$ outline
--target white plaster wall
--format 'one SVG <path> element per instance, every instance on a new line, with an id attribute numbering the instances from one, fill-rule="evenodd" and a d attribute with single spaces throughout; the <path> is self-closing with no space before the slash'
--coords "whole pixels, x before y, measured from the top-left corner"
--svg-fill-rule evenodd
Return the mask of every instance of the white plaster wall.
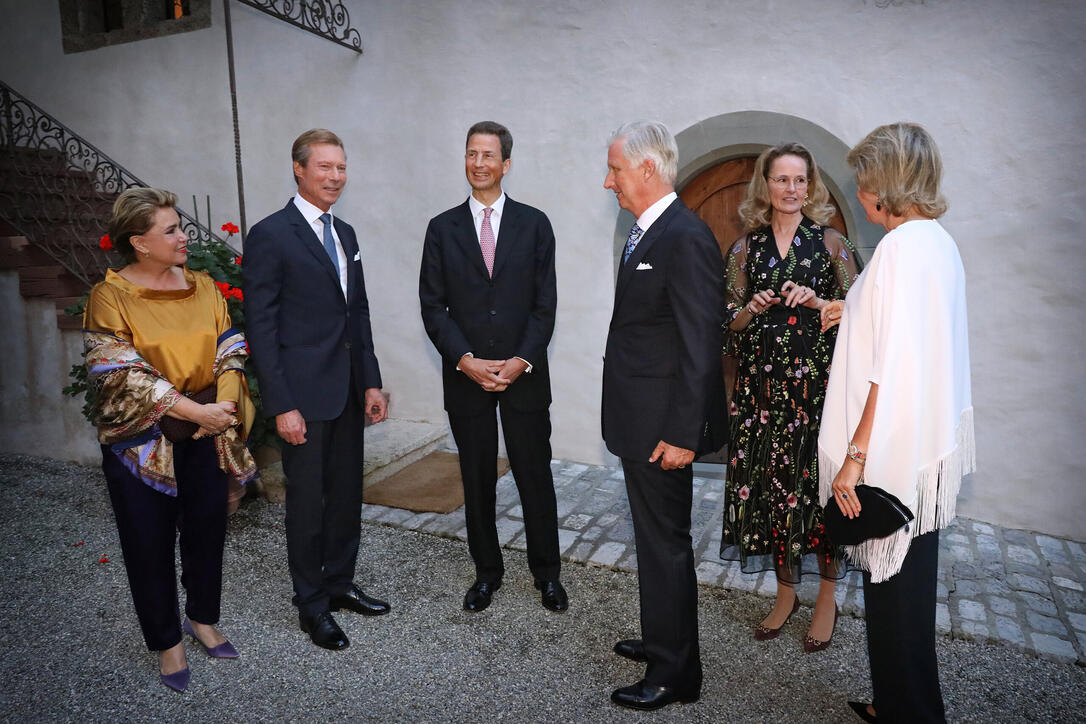
<path id="1" fill-rule="evenodd" d="M 443 417 L 437 359 L 418 320 L 417 267 L 427 219 L 467 197 L 462 170 L 463 133 L 473 121 L 491 117 L 511 127 L 515 140 L 509 195 L 547 211 L 558 238 L 559 312 L 552 347 L 554 451 L 557 458 L 612 463 L 599 438 L 599 381 L 613 286 L 613 232 L 618 208 L 602 184 L 607 135 L 617 124 L 635 117 L 659 118 L 677 132 L 699 121 L 731 111 L 760 110 L 802 116 L 852 145 L 878 123 L 904 119 L 924 122 L 942 147 L 951 209 L 943 221 L 960 245 L 968 275 L 979 471 L 965 486 L 960 512 L 982 519 L 1086 540 L 1084 465 L 1077 453 L 1086 432 L 1082 364 L 1086 335 L 1073 296 L 1085 269 L 1079 238 L 1086 222 L 1081 180 L 1083 83 L 1086 10 L 1079 0 L 937 0 L 879 9 L 872 0 L 745 0 L 672 3 L 501 0 L 348 2 L 366 54 L 359 56 L 238 4 L 232 5 L 249 223 L 282 206 L 290 196 L 289 145 L 300 130 L 319 125 L 335 129 L 347 143 L 351 182 L 336 211 L 357 226 L 363 251 L 379 356 L 395 416 L 439 421 Z M 187 194 L 212 193 L 215 225 L 235 218 L 232 138 L 221 6 L 216 2 L 212 29 L 66 56 L 61 55 L 56 4 L 0 0 L 0 13 L 13 20 L 0 29 L 0 75 L 147 180 Z"/>
<path id="2" fill-rule="evenodd" d="M 82 359 L 82 343 L 79 331 L 61 330 L 57 327 L 55 305 L 52 301 L 37 299 L 25 300 L 20 296 L 18 272 L 2 271 L 0 275 L 0 319 L 4 320 L 3 362 L 0 369 L 0 452 L 15 452 L 89 463 L 98 462 L 101 456 L 94 429 L 81 415 L 82 400 L 63 396 L 60 391 L 70 383 L 69 370 Z"/>

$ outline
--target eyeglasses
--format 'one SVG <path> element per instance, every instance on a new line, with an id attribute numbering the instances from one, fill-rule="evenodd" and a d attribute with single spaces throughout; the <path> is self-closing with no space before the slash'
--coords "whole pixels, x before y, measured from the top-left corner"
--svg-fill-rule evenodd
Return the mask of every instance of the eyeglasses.
<path id="1" fill-rule="evenodd" d="M 786 187 L 793 182 L 795 187 L 799 188 L 807 186 L 809 182 L 808 178 L 804 176 L 797 176 L 792 178 L 785 176 L 781 176 L 777 177 L 768 177 L 767 179 L 770 183 L 780 187 Z"/>

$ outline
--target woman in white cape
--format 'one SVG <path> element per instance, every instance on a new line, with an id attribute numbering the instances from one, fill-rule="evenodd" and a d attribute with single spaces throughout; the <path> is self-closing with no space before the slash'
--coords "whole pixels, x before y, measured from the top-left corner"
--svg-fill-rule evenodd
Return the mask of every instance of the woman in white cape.
<path id="1" fill-rule="evenodd" d="M 939 190 L 942 167 L 938 151 L 929 134 L 918 124 L 898 123 L 878 127 L 848 153 L 848 161 L 857 173 L 858 198 L 870 221 L 888 230 L 845 299 L 822 310 L 823 326 L 840 325 L 826 396 L 819 441 L 820 496 L 823 506 L 832 498 L 848 518 L 863 514 L 854 488 L 863 482 L 892 493 L 916 515 L 914 521 L 889 536 L 846 547 L 850 560 L 864 571 L 864 593 L 873 694 L 872 705 L 848 702 L 865 721 L 945 721 L 935 653 L 935 609 L 939 530 L 952 522 L 962 476 L 975 468 L 964 271 L 955 242 L 936 220 L 947 208 Z"/>

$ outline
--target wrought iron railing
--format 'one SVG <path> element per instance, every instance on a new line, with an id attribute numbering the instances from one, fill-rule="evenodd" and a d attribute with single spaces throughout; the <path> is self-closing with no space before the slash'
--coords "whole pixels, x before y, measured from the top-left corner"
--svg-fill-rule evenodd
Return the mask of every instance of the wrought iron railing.
<path id="1" fill-rule="evenodd" d="M 104 233 L 113 202 L 118 194 L 129 187 L 150 186 L 0 80 L 0 216 L 70 272 L 89 285 L 102 278 L 109 261 L 97 244 Z M 178 207 L 184 229 L 192 244 L 217 243 L 232 247 Z"/>
<path id="2" fill-rule="evenodd" d="M 360 32 L 351 26 L 349 13 L 342 2 L 330 0 L 237 0 L 240 2 L 300 28 L 362 54 Z"/>

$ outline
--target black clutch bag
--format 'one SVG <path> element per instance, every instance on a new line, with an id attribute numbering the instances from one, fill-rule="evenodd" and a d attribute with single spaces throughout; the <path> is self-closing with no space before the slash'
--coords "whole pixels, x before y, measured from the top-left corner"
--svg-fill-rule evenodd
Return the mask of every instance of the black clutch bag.
<path id="1" fill-rule="evenodd" d="M 831 541 L 836 545 L 855 545 L 872 538 L 883 538 L 890 535 L 914 519 L 912 512 L 893 495 L 877 487 L 862 484 L 853 489 L 862 509 L 859 515 L 851 519 L 844 515 L 835 501 L 831 499 L 824 509 L 824 525 Z"/>
<path id="2" fill-rule="evenodd" d="M 175 443 L 191 439 L 200 427 L 197 423 L 163 415 L 158 422 L 159 429 L 168 441 Z M 187 395 L 191 400 L 200 404 L 209 404 L 215 402 L 217 398 L 217 386 L 213 384 L 201 391 Z"/>

